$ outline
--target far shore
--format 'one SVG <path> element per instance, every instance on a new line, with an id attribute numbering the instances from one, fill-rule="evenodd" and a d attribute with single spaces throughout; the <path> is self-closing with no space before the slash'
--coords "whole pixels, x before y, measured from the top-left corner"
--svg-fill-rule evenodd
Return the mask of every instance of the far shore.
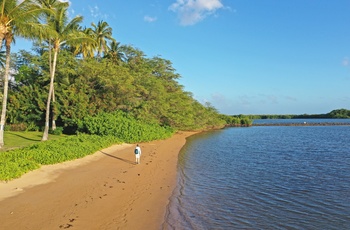
<path id="1" fill-rule="evenodd" d="M 186 138 L 197 132 L 180 132 L 166 140 L 153 141 L 148 143 L 140 143 L 142 150 L 141 164 L 136 165 L 133 150 L 135 146 L 130 144 L 115 145 L 97 152 L 90 156 L 80 159 L 55 165 L 44 166 L 37 170 L 28 173 L 20 178 L 7 182 L 0 182 L 0 221 L 2 229 L 44 229 L 157 229 L 161 229 L 169 199 L 176 184 L 178 154 L 186 142 Z"/>
<path id="2" fill-rule="evenodd" d="M 254 124 L 253 122 L 252 126 L 350 126 L 350 123 L 334 122 L 304 122 L 302 123 L 274 123 L 258 124 Z"/>

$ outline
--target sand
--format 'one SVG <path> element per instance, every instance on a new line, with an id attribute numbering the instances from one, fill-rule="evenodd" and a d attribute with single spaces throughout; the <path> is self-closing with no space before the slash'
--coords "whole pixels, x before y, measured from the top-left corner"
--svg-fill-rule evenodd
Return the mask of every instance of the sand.
<path id="1" fill-rule="evenodd" d="M 135 157 L 133 151 L 135 145 L 126 144 L 120 145 L 115 145 L 97 152 L 82 159 L 49 166 L 44 166 L 37 170 L 28 173 L 18 179 L 6 183 L 0 182 L 0 229 L 31 229 L 35 230 L 46 229 L 161 229 L 169 199 L 176 184 L 176 175 L 178 154 L 186 141 L 186 137 L 196 133 L 190 132 L 181 132 L 166 140 L 156 141 L 139 144 L 142 149 L 141 164 L 135 164 Z"/>

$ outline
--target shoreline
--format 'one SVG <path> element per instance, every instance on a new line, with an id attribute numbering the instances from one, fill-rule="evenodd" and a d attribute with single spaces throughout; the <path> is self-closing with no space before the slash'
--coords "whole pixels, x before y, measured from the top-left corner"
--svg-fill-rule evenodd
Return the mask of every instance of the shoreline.
<path id="1" fill-rule="evenodd" d="M 350 126 L 350 123 L 332 122 L 306 122 L 302 123 L 270 123 L 254 124 L 253 122 L 252 126 Z"/>
<path id="2" fill-rule="evenodd" d="M 141 164 L 136 165 L 133 150 L 135 146 L 130 144 L 115 145 L 97 152 L 85 158 L 50 166 L 44 166 L 37 170 L 28 173 L 18 179 L 12 181 L 0 183 L 0 221 L 4 229 L 66 229 L 70 228 L 79 229 L 144 229 L 146 225 L 148 229 L 160 229 L 163 223 L 169 199 L 176 184 L 178 154 L 186 142 L 186 138 L 198 132 L 179 132 L 168 139 L 139 144 L 142 149 Z"/>

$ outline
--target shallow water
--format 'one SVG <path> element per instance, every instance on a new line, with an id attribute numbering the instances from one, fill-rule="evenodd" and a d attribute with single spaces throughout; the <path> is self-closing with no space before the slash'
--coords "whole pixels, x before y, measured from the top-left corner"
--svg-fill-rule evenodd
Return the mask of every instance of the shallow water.
<path id="1" fill-rule="evenodd" d="M 284 126 L 258 127 L 246 128 L 231 128 L 191 136 L 179 156 L 178 173 L 178 184 L 172 195 L 163 229 L 350 229 L 350 126 L 309 126 L 289 127 Z"/>

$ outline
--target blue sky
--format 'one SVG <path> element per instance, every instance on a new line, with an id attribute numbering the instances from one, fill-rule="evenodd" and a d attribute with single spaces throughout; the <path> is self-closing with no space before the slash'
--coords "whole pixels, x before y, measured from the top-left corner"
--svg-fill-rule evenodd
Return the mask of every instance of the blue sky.
<path id="1" fill-rule="evenodd" d="M 209 102 L 223 114 L 312 114 L 327 113 L 334 109 L 350 108 L 350 0 L 234 0 L 83 0 L 71 0 L 70 13 L 72 17 L 78 15 L 84 16 L 84 24 L 90 26 L 91 22 L 106 21 L 113 29 L 113 37 L 122 44 L 128 44 L 140 49 L 149 57 L 158 56 L 171 61 L 176 70 L 182 77 L 179 81 L 187 91 L 192 92 L 195 99 L 202 103 Z M 20 39 L 15 47 L 27 49 Z"/>

